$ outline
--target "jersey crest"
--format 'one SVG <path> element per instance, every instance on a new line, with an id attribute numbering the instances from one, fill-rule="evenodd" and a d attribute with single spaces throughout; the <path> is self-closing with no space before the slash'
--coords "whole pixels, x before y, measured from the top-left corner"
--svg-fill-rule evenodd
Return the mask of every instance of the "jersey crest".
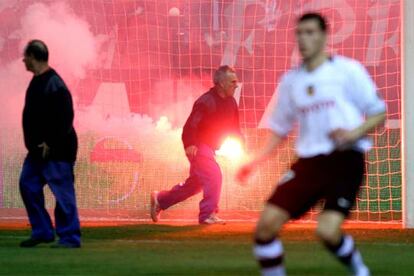
<path id="1" fill-rule="evenodd" d="M 311 85 L 310 84 L 307 88 L 307 93 L 309 96 L 313 96 L 315 92 L 315 90 L 313 86 Z"/>

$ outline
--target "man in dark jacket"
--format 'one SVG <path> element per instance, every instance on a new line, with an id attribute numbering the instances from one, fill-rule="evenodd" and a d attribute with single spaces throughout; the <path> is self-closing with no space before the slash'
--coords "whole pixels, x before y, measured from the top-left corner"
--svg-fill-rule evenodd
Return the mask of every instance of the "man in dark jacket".
<path id="1" fill-rule="evenodd" d="M 222 175 L 219 166 L 215 160 L 215 152 L 221 145 L 226 137 L 232 135 L 241 136 L 237 104 L 233 96 L 237 87 L 238 80 L 234 69 L 228 66 L 220 66 L 214 75 L 214 87 L 197 99 L 194 105 L 191 113 L 183 129 L 182 139 L 186 155 L 191 164 L 190 171 L 190 175 L 185 182 L 174 186 L 170 191 L 153 192 L 151 196 L 151 216 L 154 222 L 158 221 L 160 212 L 202 191 L 203 191 L 203 198 L 200 203 L 199 224 L 211 224 L 224 223 L 216 215 L 221 191 Z"/>
<path id="2" fill-rule="evenodd" d="M 56 233 L 59 238 L 59 242 L 51 247 L 77 248 L 81 246 L 81 235 L 74 186 L 74 175 L 73 170 L 77 152 L 77 136 L 73 124 L 74 113 L 71 95 L 63 80 L 48 64 L 48 49 L 44 42 L 37 40 L 32 40 L 26 45 L 23 62 L 25 63 L 26 69 L 34 74 L 26 93 L 25 104 L 23 112 L 23 124 L 24 140 L 28 153 L 23 165 L 20 180 L 20 192 L 27 211 L 32 228 L 31 238 L 20 243 L 20 247 L 32 247 L 42 243 L 49 243 L 55 240 L 54 229 L 49 215 L 45 207 L 43 188 L 47 183 L 56 199 L 55 215 Z"/>

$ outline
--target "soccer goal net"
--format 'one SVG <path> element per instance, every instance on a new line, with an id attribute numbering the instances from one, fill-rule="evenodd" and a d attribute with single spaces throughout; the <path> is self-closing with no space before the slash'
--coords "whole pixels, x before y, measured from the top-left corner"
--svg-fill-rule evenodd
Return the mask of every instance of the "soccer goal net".
<path id="1" fill-rule="evenodd" d="M 79 138 L 79 150 L 76 168 L 76 187 L 78 204 L 83 218 L 148 219 L 149 196 L 152 191 L 168 189 L 188 177 L 189 164 L 185 157 L 181 142 L 181 130 L 195 99 L 211 87 L 211 74 L 220 64 L 235 66 L 240 82 L 235 98 L 239 102 L 241 126 L 246 138 L 247 152 L 254 152 L 263 144 L 266 132 L 261 123 L 282 73 L 300 62 L 295 40 L 295 26 L 297 17 L 305 11 L 317 11 L 323 13 L 329 21 L 328 52 L 356 58 L 365 65 L 378 86 L 379 94 L 385 99 L 388 109 L 386 126 L 371 134 L 376 145 L 366 158 L 367 175 L 351 217 L 354 221 L 400 222 L 402 211 L 400 151 L 401 36 L 400 1 L 342 0 L 225 0 L 78 0 L 65 2 L 24 0 L 20 1 L 7 1 L 0 3 L 0 14 L 3 23 L 0 28 L 0 96 L 3 104 L 0 120 L 0 203 L 3 217 L 25 216 L 18 186 L 20 169 L 25 155 L 20 121 L 25 91 L 31 77 L 21 62 L 23 47 L 28 40 L 36 38 L 44 40 L 49 47 L 51 65 L 63 76 L 73 95 L 76 112 L 75 124 Z M 284 172 L 295 159 L 292 134 L 271 160 L 264 164 L 245 186 L 240 186 L 234 179 L 234 173 L 246 156 L 232 148 L 232 142 L 216 156 L 224 174 L 220 207 L 225 218 L 241 220 L 254 218 Z M 172 207 L 164 216 L 176 219 L 195 218 L 201 194 Z M 47 207 L 54 208 L 54 200 L 47 190 Z M 319 209 L 318 204 L 305 219 L 314 219 Z"/>

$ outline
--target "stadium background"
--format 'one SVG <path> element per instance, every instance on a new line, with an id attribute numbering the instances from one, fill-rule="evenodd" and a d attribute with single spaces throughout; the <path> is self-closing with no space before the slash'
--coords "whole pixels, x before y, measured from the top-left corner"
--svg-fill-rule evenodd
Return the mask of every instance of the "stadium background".
<path id="1" fill-rule="evenodd" d="M 49 46 L 51 53 L 51 64 L 60 72 L 72 91 L 76 108 L 76 124 L 80 141 L 79 157 L 76 170 L 78 202 L 83 218 L 102 218 L 135 220 L 146 219 L 150 191 L 168 188 L 186 178 L 189 164 L 185 159 L 180 140 L 181 128 L 194 100 L 211 86 L 211 72 L 221 64 L 233 65 L 238 72 L 241 85 L 238 95 L 242 127 L 247 139 L 247 148 L 251 153 L 262 144 L 265 131 L 259 127 L 282 73 L 299 62 L 294 36 L 295 19 L 304 11 L 317 10 L 325 14 L 330 22 L 331 34 L 328 46 L 330 53 L 353 57 L 367 66 L 388 106 L 387 125 L 372 135 L 376 148 L 368 155 L 366 184 L 360 194 L 352 219 L 359 221 L 401 222 L 400 98 L 401 94 L 400 65 L 400 1 L 341 0 L 277 1 L 230 1 L 97 1 L 75 0 L 66 2 L 46 1 L 5 1 L 0 4 L 0 14 L 4 26 L 0 30 L 0 99 L 3 104 L 0 114 L 0 203 L 3 217 L 25 217 L 18 189 L 18 177 L 25 153 L 20 125 L 20 121 L 25 89 L 31 77 L 21 62 L 22 49 L 28 40 L 34 38 L 43 39 Z M 233 179 L 234 171 L 243 158 L 233 159 L 218 157 L 223 169 L 224 178 L 221 208 L 227 219 L 250 219 L 254 216 L 284 170 L 295 157 L 292 151 L 293 134 L 274 158 L 264 165 L 246 186 L 240 187 Z M 189 214 L 197 209 L 199 196 L 176 206 L 170 214 L 171 218 L 185 219 L 192 218 Z M 49 207 L 55 206 L 49 194 L 47 202 Z"/>

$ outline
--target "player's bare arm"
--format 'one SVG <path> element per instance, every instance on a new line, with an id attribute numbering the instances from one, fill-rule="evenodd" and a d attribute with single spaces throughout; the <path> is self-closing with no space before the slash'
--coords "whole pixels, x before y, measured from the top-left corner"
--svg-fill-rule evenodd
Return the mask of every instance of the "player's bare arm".
<path id="1" fill-rule="evenodd" d="M 285 138 L 281 136 L 276 133 L 277 132 L 270 131 L 270 133 L 268 136 L 267 141 L 265 145 L 262 150 L 258 152 L 255 156 L 251 158 L 249 162 L 242 166 L 238 171 L 236 177 L 238 181 L 242 182 L 242 183 L 246 181 L 247 179 L 258 165 L 269 158 L 274 150 L 284 139 Z"/>
<path id="2" fill-rule="evenodd" d="M 338 148 L 345 148 L 350 145 L 351 145 L 356 141 L 365 136 L 371 131 L 383 124 L 385 120 L 386 116 L 385 112 L 378 113 L 380 114 L 372 115 L 367 117 L 365 122 L 360 126 L 352 130 L 337 129 L 330 133 L 330 137 L 336 144 Z"/>

